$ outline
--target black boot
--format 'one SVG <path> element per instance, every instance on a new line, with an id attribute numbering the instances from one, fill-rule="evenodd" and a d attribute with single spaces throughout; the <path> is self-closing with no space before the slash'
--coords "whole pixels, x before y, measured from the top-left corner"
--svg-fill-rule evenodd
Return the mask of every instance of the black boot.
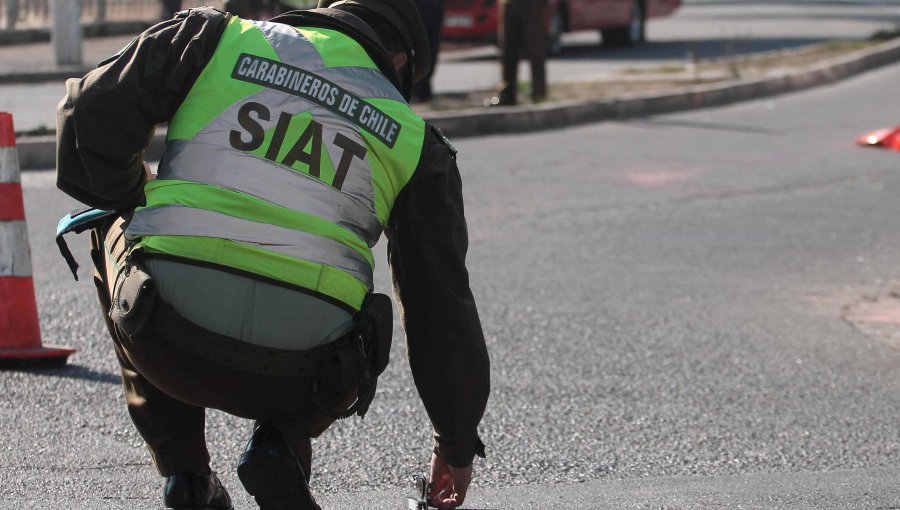
<path id="1" fill-rule="evenodd" d="M 164 490 L 164 502 L 168 510 L 186 510 L 190 509 L 203 510 L 233 510 L 231 498 L 214 472 L 205 475 L 187 472 L 167 477 Z"/>
<path id="2" fill-rule="evenodd" d="M 237 470 L 239 478 L 246 489 L 254 497 L 261 510 L 321 510 L 315 501 L 309 489 L 306 475 L 297 456 L 286 443 L 280 430 L 270 424 L 257 425 L 249 442 L 240 459 Z"/>

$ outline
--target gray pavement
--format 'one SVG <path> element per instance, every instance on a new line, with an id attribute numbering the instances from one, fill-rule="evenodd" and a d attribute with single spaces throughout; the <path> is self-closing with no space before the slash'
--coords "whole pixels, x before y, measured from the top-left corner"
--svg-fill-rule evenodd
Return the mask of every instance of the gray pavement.
<path id="1" fill-rule="evenodd" d="M 867 469 L 806 473 L 761 473 L 721 476 L 672 476 L 639 478 L 624 480 L 591 480 L 574 483 L 532 484 L 490 489 L 474 488 L 463 508 L 473 510 L 707 510 L 732 509 L 737 510 L 895 510 L 900 507 L 900 497 L 895 493 L 900 467 L 880 467 Z M 72 498 L 59 498 L 51 494 L 39 499 L 18 498 L 5 501 L 0 495 L 0 509 L 19 510 L 63 510 L 82 509 L 129 510 L 137 508 L 156 508 L 157 498 L 131 498 L 124 496 L 97 497 L 86 494 L 75 502 Z M 325 509 L 397 510 L 406 507 L 402 489 L 394 488 L 389 490 L 361 491 L 318 495 L 317 500 Z M 239 499 L 238 508 L 253 508 Z M 231 493 L 238 496 L 240 488 L 232 486 Z"/>

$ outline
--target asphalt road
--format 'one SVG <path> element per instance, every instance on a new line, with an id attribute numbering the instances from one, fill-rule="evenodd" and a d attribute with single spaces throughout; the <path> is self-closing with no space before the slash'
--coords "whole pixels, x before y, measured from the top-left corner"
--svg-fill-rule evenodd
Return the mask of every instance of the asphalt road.
<path id="1" fill-rule="evenodd" d="M 469 265 L 493 362 L 493 390 L 481 432 L 488 446 L 488 460 L 478 462 L 469 508 L 785 508 L 884 509 L 900 507 L 900 432 L 895 422 L 900 406 L 900 351 L 894 323 L 884 329 L 855 327 L 842 316 L 864 303 L 896 304 L 889 294 L 900 287 L 900 174 L 899 154 L 854 146 L 853 138 L 867 130 L 898 123 L 894 83 L 900 82 L 900 66 L 894 65 L 832 86 L 736 106 L 516 136 L 496 136 L 458 141 L 471 237 Z M 25 172 L 23 182 L 44 342 L 78 348 L 68 368 L 42 373 L 0 372 L 0 508 L 154 508 L 162 487 L 125 412 L 114 356 L 98 316 L 88 269 L 73 283 L 51 239 L 57 219 L 75 204 L 55 190 L 52 172 Z M 399 508 L 411 474 L 424 470 L 428 455 L 429 425 L 414 392 L 398 334 L 391 364 L 367 419 L 341 422 L 315 443 L 313 485 L 329 508 Z M 233 471 L 251 424 L 214 411 L 209 413 L 208 434 L 214 464 L 241 508 L 252 508 Z M 70 241 L 83 265 L 89 264 L 83 238 Z M 387 290 L 389 279 L 381 262 L 376 284 Z"/>

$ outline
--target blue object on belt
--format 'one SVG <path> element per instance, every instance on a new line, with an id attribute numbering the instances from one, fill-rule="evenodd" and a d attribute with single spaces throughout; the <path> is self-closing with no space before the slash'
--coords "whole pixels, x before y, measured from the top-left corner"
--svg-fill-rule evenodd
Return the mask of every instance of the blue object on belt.
<path id="1" fill-rule="evenodd" d="M 98 227 L 110 218 L 119 214 L 118 211 L 104 210 L 88 207 L 74 211 L 61 218 L 57 226 L 56 237 L 56 242 L 61 254 L 66 261 L 76 281 L 78 280 L 77 270 L 79 266 L 68 247 L 63 235 L 73 232 L 79 234 L 87 230 Z"/>

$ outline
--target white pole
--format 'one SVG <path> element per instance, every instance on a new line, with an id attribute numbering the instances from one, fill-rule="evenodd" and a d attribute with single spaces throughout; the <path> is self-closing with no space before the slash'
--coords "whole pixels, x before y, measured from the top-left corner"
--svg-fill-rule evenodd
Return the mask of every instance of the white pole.
<path id="1" fill-rule="evenodd" d="M 80 0 L 51 0 L 52 34 L 51 36 L 56 65 L 82 65 L 82 37 Z"/>
<path id="2" fill-rule="evenodd" d="M 18 17 L 18 0 L 5 0 L 5 17 L 6 15 L 4 26 L 3 28 L 6 30 L 13 30 L 17 21 Z"/>
<path id="3" fill-rule="evenodd" d="M 95 22 L 99 25 L 102 25 L 106 20 L 106 0 L 97 0 L 97 10 Z"/>

